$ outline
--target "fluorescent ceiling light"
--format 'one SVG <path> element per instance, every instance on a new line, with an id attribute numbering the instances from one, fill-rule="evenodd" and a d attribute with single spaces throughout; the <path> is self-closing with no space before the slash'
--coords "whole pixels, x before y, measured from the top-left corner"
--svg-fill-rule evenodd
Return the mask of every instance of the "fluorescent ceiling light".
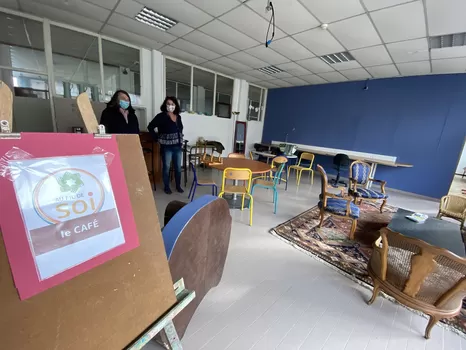
<path id="1" fill-rule="evenodd" d="M 274 74 L 283 72 L 283 70 L 274 66 L 266 66 L 268 67 L 264 67 L 257 69 L 260 71 L 267 74 L 272 75 Z"/>
<path id="2" fill-rule="evenodd" d="M 466 45 L 466 33 L 456 33 L 454 34 L 449 34 L 437 36 L 434 36 L 429 38 L 430 44 L 430 48 L 433 49 L 449 48 L 453 47 L 464 46 Z"/>
<path id="3" fill-rule="evenodd" d="M 341 53 L 337 53 L 321 56 L 319 57 L 324 61 L 329 64 L 341 63 L 342 62 L 347 62 L 355 60 L 353 56 L 348 52 L 339 52 Z"/>
<path id="4" fill-rule="evenodd" d="M 135 19 L 140 22 L 151 26 L 161 30 L 165 31 L 171 28 L 178 23 L 178 22 L 151 9 L 146 7 L 145 7 L 136 15 Z"/>

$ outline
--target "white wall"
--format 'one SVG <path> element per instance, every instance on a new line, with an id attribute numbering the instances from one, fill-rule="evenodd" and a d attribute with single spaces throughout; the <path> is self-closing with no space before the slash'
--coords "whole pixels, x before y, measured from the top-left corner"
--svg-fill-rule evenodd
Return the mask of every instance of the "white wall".
<path id="1" fill-rule="evenodd" d="M 466 147 L 463 147 L 462 153 L 460 157 L 460 158 L 456 172 L 458 174 L 463 174 L 463 170 L 466 166 Z"/>

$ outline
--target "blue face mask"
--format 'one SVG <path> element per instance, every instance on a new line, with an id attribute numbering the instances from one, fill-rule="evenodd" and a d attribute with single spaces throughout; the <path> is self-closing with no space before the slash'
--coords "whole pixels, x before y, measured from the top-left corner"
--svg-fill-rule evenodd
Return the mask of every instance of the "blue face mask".
<path id="1" fill-rule="evenodd" d="M 119 104 L 121 108 L 125 110 L 129 107 L 130 103 L 127 101 L 123 100 L 119 100 Z"/>

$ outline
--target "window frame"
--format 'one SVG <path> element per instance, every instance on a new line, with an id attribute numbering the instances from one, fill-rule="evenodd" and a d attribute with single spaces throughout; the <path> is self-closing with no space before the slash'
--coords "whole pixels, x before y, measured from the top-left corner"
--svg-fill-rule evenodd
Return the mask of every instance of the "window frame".
<path id="1" fill-rule="evenodd" d="M 249 107 L 250 103 L 249 94 L 249 90 L 248 93 L 248 102 L 247 106 L 248 110 L 247 115 L 247 120 L 249 121 L 253 121 L 262 122 L 264 118 L 265 114 L 265 110 L 267 101 L 268 89 L 254 84 L 249 83 L 249 87 L 253 86 L 254 87 L 258 88 L 261 90 L 260 95 L 259 106 L 258 119 L 250 119 L 249 112 L 250 112 Z M 264 102 L 264 106 L 262 106 L 262 102 Z"/>

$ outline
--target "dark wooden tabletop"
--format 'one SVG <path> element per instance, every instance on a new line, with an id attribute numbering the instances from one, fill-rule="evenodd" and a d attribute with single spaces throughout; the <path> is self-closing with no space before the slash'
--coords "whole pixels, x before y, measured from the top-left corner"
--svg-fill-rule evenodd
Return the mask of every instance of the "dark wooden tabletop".
<path id="1" fill-rule="evenodd" d="M 211 167 L 222 171 L 229 167 L 234 168 L 243 168 L 250 169 L 253 174 L 259 174 L 269 172 L 272 165 L 261 162 L 253 160 L 241 158 L 223 158 L 223 163 L 215 163 L 210 165 Z"/>
<path id="2" fill-rule="evenodd" d="M 405 218 L 409 215 L 413 213 L 413 212 L 400 208 L 393 217 L 388 227 L 390 230 L 398 232 L 405 236 L 420 239 L 434 246 L 446 249 L 455 254 L 461 257 L 466 257 L 464 241 L 463 242 L 459 224 L 429 217 L 424 223 L 417 223 Z"/>

